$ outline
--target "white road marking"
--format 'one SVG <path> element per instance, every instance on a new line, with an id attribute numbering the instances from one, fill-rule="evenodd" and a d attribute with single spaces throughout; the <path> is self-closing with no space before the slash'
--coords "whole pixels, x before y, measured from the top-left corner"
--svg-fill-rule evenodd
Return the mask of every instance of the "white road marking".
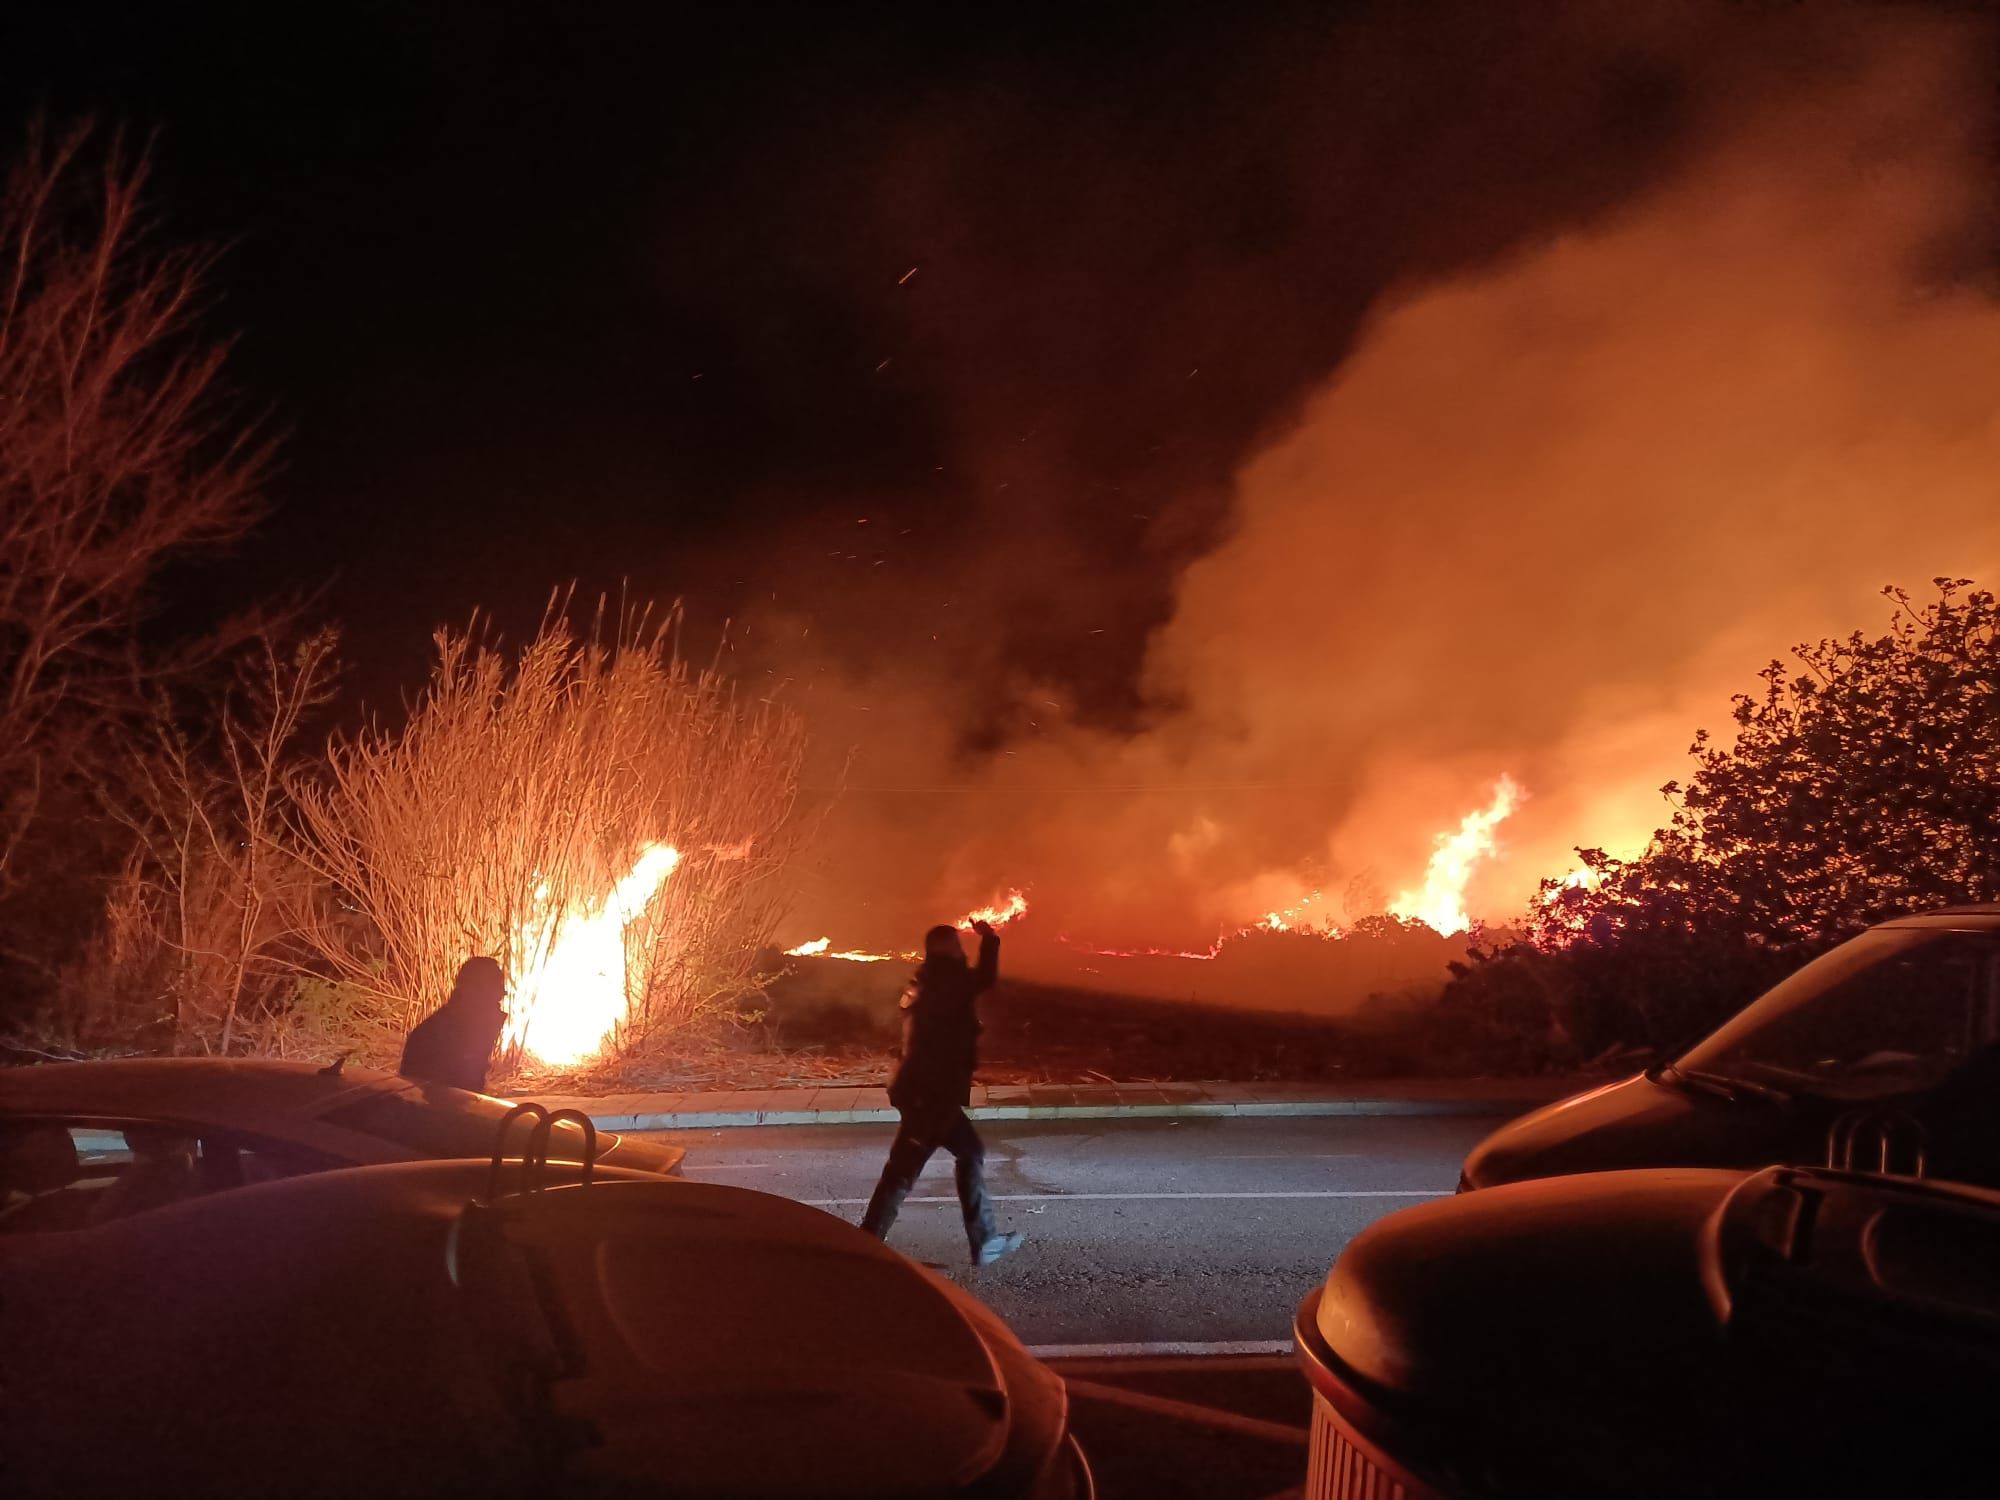
<path id="1" fill-rule="evenodd" d="M 1343 1199 L 1425 1199 L 1453 1197 L 1453 1189 L 1432 1190 L 1312 1190 L 1249 1192 L 1139 1192 L 990 1194 L 995 1202 L 1121 1201 Z M 830 1207 L 865 1206 L 869 1200 L 865 1198 L 798 1199 L 809 1206 Z M 955 1195 L 927 1195 L 905 1198 L 905 1204 L 950 1204 L 958 1201 Z"/>
<path id="2" fill-rule="evenodd" d="M 682 1166 L 684 1171 L 699 1171 L 716 1172 L 776 1169 L 780 1164 L 767 1162 L 748 1162 L 746 1163 L 708 1164 L 686 1163 Z"/>
<path id="3" fill-rule="evenodd" d="M 1236 1355 L 1291 1355 L 1295 1349 L 1292 1340 L 1270 1340 L 1123 1342 L 1030 1345 L 1027 1351 L 1038 1359 L 1113 1359 L 1167 1357 L 1202 1357 Z"/>

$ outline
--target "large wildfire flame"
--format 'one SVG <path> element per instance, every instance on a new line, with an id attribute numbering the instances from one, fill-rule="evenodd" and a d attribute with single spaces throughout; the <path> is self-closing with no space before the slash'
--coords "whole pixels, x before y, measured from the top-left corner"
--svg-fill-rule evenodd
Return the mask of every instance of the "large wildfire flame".
<path id="1" fill-rule="evenodd" d="M 1496 850 L 1495 829 L 1512 814 L 1524 796 L 1521 787 L 1504 773 L 1495 785 L 1490 805 L 1465 816 L 1456 832 L 1441 835 L 1428 864 L 1422 888 L 1401 893 L 1390 903 L 1389 912 L 1399 917 L 1421 921 L 1445 936 L 1469 930 L 1473 922 L 1465 907 L 1466 888 L 1474 868 Z"/>
<path id="2" fill-rule="evenodd" d="M 601 903 L 559 912 L 538 911 L 515 932 L 515 952 L 541 955 L 516 975 L 505 1041 L 520 1044 L 525 1053 L 547 1064 L 573 1064 L 599 1053 L 627 1011 L 629 999 L 625 929 L 640 916 L 682 859 L 679 850 L 665 843 L 649 845 Z M 536 892 L 538 901 L 546 901 L 546 885 Z"/>

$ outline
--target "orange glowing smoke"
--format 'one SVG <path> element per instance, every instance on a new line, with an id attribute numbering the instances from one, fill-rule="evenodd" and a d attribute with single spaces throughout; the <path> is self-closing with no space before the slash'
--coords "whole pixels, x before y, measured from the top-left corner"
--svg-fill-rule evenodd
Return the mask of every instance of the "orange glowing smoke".
<path id="1" fill-rule="evenodd" d="M 549 1064 L 573 1064 L 599 1053 L 627 1012 L 630 997 L 625 929 L 643 913 L 682 858 L 677 849 L 664 843 L 646 847 L 633 867 L 600 903 L 553 912 L 539 910 L 516 930 L 514 952 L 540 955 L 516 975 L 505 1041 L 519 1044 L 527 1055 Z M 536 890 L 537 904 L 547 902 L 547 885 Z"/>
<path id="2" fill-rule="evenodd" d="M 1495 830 L 1517 807 L 1525 794 L 1512 777 L 1503 774 L 1495 785 L 1490 805 L 1465 816 L 1456 832 L 1439 836 L 1420 890 L 1399 894 L 1388 908 L 1394 916 L 1424 923 L 1443 936 L 1467 931 L 1473 923 L 1465 908 L 1466 887 L 1476 866 L 1496 851 Z"/>

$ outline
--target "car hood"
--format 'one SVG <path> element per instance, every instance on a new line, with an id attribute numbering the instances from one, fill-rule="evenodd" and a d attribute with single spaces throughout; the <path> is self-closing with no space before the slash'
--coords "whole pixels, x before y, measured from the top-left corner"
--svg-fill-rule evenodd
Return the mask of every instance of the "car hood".
<path id="1" fill-rule="evenodd" d="M 773 1496 L 933 1496 L 1058 1463 L 1067 1417 L 1060 1382 L 943 1282 L 842 1221 L 809 1207 L 745 1190 L 607 1172 L 605 1180 L 467 1206 L 487 1178 L 485 1163 L 416 1163 L 333 1172 L 212 1196 L 85 1232 L 0 1239 L 0 1298 L 9 1307 L 9 1362 L 38 1376 L 10 1395 L 0 1442 L 26 1493 L 348 1494 L 369 1491 L 392 1473 L 412 1492 Z M 119 1443 L 93 1440 L 114 1413 Z"/>
<path id="2" fill-rule="evenodd" d="M 606 1488 L 663 1484 L 676 1494 L 903 1496 L 959 1492 L 997 1468 L 1008 1451 L 1017 1398 L 997 1359 L 991 1332 L 973 1325 L 945 1285 L 839 1219 L 771 1195 L 703 1183 L 667 1193 L 613 1184 L 514 1199 L 499 1205 L 491 1223 L 467 1222 L 459 1242 L 467 1285 L 511 1260 L 524 1266 L 571 1359 L 549 1386 L 557 1412 L 593 1433 L 570 1459 L 573 1475 Z"/>
<path id="3" fill-rule="evenodd" d="M 1987 1445 L 1991 1383 L 1999 1370 L 2000 1196 L 1949 1184 L 1795 1168 L 1770 1168 L 1752 1174 L 1688 1168 L 1579 1175 L 1503 1186 L 1407 1209 L 1369 1226 L 1348 1245 L 1319 1293 L 1302 1307 L 1296 1333 L 1322 1393 L 1406 1463 L 1481 1473 L 1476 1492 L 1487 1495 L 1949 1493 L 1921 1482 L 1849 1486 L 1864 1471 L 1914 1477 L 1919 1460 L 1950 1469 Z"/>
<path id="4" fill-rule="evenodd" d="M 1478 1188 L 1557 1175 L 1647 1167 L 1755 1167 L 1817 1153 L 1822 1125 L 1758 1100 L 1735 1101 L 1672 1087 L 1642 1074 L 1558 1101 L 1505 1124 L 1472 1150 L 1464 1165 L 1464 1186 Z"/>
<path id="5" fill-rule="evenodd" d="M 1581 1175 L 1556 1181 L 1512 1185 L 1406 1209 L 1369 1227 L 1352 1241 L 1333 1268 L 1317 1308 L 1317 1332 L 1343 1364 L 1375 1389 L 1428 1402 L 1472 1404 L 1529 1372 L 1545 1379 L 1550 1347 L 1563 1347 L 1579 1384 L 1594 1382 L 1606 1361 L 1588 1353 L 1595 1346 L 1616 1351 L 1619 1365 L 1683 1360 L 1691 1344 L 1706 1346 L 1714 1335 L 1700 1277 L 1698 1231 L 1741 1177 L 1738 1173 L 1694 1170 Z"/>

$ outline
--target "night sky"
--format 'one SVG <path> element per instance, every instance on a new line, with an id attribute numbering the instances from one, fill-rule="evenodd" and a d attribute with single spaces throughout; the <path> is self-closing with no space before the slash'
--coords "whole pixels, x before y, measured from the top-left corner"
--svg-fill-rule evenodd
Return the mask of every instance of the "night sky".
<path id="1" fill-rule="evenodd" d="M 300 6 L 18 6 L 6 28 L 4 118 L 84 116 L 156 133 L 158 204 L 172 236 L 227 245 L 211 326 L 241 340 L 232 371 L 248 402 L 292 432 L 269 523 L 221 587 L 314 591 L 344 627 L 357 688 L 380 700 L 421 676 L 430 628 L 482 606 L 519 629 L 561 581 L 687 601 L 699 635 L 774 592 L 837 649 L 865 657 L 936 645 L 964 670 L 966 743 L 989 749 L 1005 729 L 976 683 L 1016 669 L 1061 682 L 1086 716 L 1115 723 L 1143 712 L 1134 678 L 1146 631 L 1166 612 L 1174 569 L 1218 535 L 1233 466 L 1338 359 L 1383 287 L 1492 254 L 1612 199 L 1674 150 L 1680 82 L 1666 63 L 1494 5 L 1000 10 L 350 3 Z"/>

